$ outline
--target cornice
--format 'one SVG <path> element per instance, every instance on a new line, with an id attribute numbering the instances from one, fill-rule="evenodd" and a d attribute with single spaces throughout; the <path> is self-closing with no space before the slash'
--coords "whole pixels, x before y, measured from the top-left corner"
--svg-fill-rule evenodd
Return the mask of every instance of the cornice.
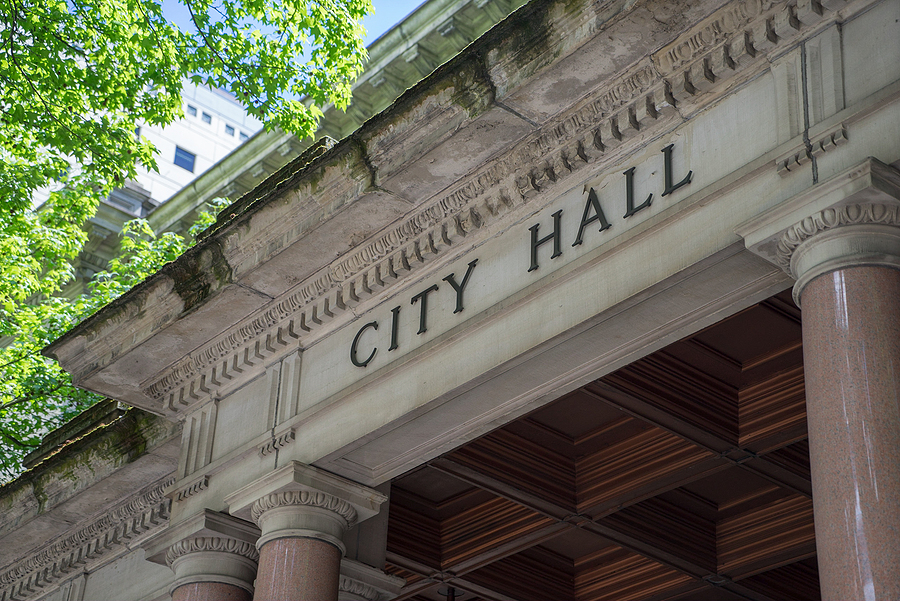
<path id="1" fill-rule="evenodd" d="M 166 553 L 165 560 L 167 565 L 171 567 L 176 560 L 186 555 L 201 552 L 210 552 L 227 553 L 241 556 L 255 562 L 259 561 L 259 553 L 254 544 L 230 538 L 220 537 L 208 537 L 204 536 L 185 539 L 174 543 Z"/>
<path id="2" fill-rule="evenodd" d="M 257 523 L 261 515 L 267 511 L 280 507 L 293 506 L 302 506 L 320 508 L 336 514 L 346 520 L 348 527 L 352 527 L 358 520 L 358 515 L 354 507 L 348 502 L 326 493 L 303 490 L 299 491 L 289 491 L 270 494 L 261 498 L 254 503 L 251 509 L 251 516 Z"/>
<path id="3" fill-rule="evenodd" d="M 325 331 L 323 326 L 411 274 L 471 243 L 477 232 L 491 230 L 511 211 L 537 210 L 551 189 L 586 166 L 620 158 L 650 132 L 660 133 L 680 121 L 681 115 L 709 102 L 736 83 L 741 72 L 752 75 L 765 66 L 768 54 L 777 53 L 845 4 L 842 0 L 820 3 L 813 0 L 736 0 L 721 8 L 648 57 L 629 67 L 572 108 L 552 119 L 501 156 L 471 173 L 447 192 L 429 202 L 347 255 L 341 256 L 256 313 L 141 383 L 142 392 L 160 413 L 176 416 L 242 379 L 244 372 L 256 370 Z M 341 169 L 321 170 L 320 190 L 335 189 L 340 196 L 358 194 L 359 181 L 339 183 L 346 175 Z M 261 241 L 247 242 L 245 251 L 264 247 L 274 234 L 268 232 Z M 269 191 L 274 195 L 286 194 L 285 182 Z M 278 231 L 288 227 L 285 219 Z"/>
<path id="4" fill-rule="evenodd" d="M 170 478 L 134 496 L 105 512 L 98 518 L 11 565 L 0 576 L 0 598 L 9 599 L 37 597 L 47 588 L 75 573 L 82 571 L 104 557 L 113 556 L 130 545 L 134 540 L 165 528 L 168 522 L 171 500 L 164 496 L 165 489 L 174 484 L 174 478 Z"/>

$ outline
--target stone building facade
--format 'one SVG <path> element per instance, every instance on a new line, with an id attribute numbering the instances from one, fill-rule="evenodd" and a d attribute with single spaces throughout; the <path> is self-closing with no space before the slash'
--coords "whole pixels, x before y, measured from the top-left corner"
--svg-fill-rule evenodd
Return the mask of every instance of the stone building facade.
<path id="1" fill-rule="evenodd" d="M 195 248 L 47 348 L 81 385 L 120 401 L 97 410 L 101 426 L 71 436 L 2 493 L 0 599 L 490 599 L 894 599 L 900 597 L 897 445 L 900 431 L 896 366 L 900 353 L 900 4 L 894 0 L 537 0 L 524 6 L 341 141 L 323 140 L 235 203 Z"/>
<path id="2" fill-rule="evenodd" d="M 122 224 L 131 219 L 145 216 L 155 232 L 173 232 L 184 236 L 213 199 L 237 199 L 294 159 L 314 142 L 312 138 L 300 139 L 279 129 L 267 132 L 258 121 L 246 115 L 240 104 L 228 94 L 187 84 L 184 94 L 184 119 L 166 128 L 143 126 L 140 132 L 159 149 L 161 173 L 141 172 L 137 180 L 111 193 L 88 224 L 89 239 L 75 264 L 76 275 L 63 292 L 68 296 L 80 295 L 93 275 L 106 268 L 108 262 L 117 252 Z M 428 0 L 368 46 L 369 61 L 353 86 L 352 103 L 345 112 L 331 105 L 324 107 L 317 136 L 342 137 L 388 106 L 403 92 L 523 4 L 525 0 Z M 173 163 L 178 147 L 194 157 L 184 168 Z"/>

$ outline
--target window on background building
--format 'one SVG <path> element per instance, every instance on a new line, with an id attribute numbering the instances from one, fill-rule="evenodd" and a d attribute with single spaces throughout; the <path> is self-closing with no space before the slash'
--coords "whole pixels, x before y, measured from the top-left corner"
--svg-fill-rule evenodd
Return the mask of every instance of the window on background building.
<path id="1" fill-rule="evenodd" d="M 235 132 L 235 128 L 231 126 L 226 124 L 225 127 L 225 133 L 230 136 L 234 136 Z"/>
<path id="2" fill-rule="evenodd" d="M 210 124 L 211 122 L 211 115 L 203 111 L 202 116 L 202 121 L 205 123 Z"/>
<path id="3" fill-rule="evenodd" d="M 141 127 L 139 126 L 137 126 L 134 133 L 137 140 L 140 140 L 141 134 Z"/>
<path id="4" fill-rule="evenodd" d="M 241 141 L 245 141 L 249 139 L 249 135 L 242 131 L 239 136 Z"/>
<path id="5" fill-rule="evenodd" d="M 195 161 L 196 155 L 180 147 L 176 147 L 174 160 L 174 164 L 192 172 L 194 171 Z"/>
<path id="6" fill-rule="evenodd" d="M 191 116 L 197 117 L 197 108 L 189 104 L 187 106 L 187 113 Z"/>

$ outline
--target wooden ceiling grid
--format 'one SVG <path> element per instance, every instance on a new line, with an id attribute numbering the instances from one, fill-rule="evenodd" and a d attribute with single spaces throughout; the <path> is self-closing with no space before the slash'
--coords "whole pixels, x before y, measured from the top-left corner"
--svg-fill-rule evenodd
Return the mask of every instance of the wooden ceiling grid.
<path id="1" fill-rule="evenodd" d="M 596 381 L 520 419 L 463 446 L 393 481 L 389 515 L 387 571 L 408 580 L 398 599 L 442 601 L 621 600 L 800 600 L 819 599 L 807 440 L 799 311 L 786 291 Z"/>

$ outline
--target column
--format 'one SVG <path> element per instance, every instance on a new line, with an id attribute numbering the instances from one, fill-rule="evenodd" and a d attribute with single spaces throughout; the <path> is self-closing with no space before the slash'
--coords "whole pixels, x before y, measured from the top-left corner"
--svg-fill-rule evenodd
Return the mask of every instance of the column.
<path id="1" fill-rule="evenodd" d="M 196 537 L 180 541 L 171 546 L 166 554 L 166 563 L 175 571 L 176 579 L 170 589 L 172 601 L 250 601 L 253 597 L 253 582 L 257 568 L 258 552 L 253 544 L 233 539 L 218 537 Z"/>
<path id="2" fill-rule="evenodd" d="M 804 367 L 817 555 L 823 600 L 862 599 L 900 599 L 900 386 L 900 171 L 871 158 L 839 174 L 737 228 L 750 250 L 783 268 L 796 282 L 792 293 L 802 312 Z"/>
<path id="3" fill-rule="evenodd" d="M 349 503 L 331 495 L 307 491 L 290 491 L 266 495 L 255 503 L 251 513 L 263 533 L 259 540 L 260 564 L 255 599 L 269 601 L 296 599 L 323 601 L 337 599 L 341 558 L 346 550 L 342 541 L 343 532 L 358 520 L 356 511 Z"/>
<path id="4" fill-rule="evenodd" d="M 850 205 L 817 213 L 798 229 L 809 235 L 792 253 L 792 266 L 798 279 L 793 293 L 802 307 L 805 380 L 819 574 L 824 599 L 900 599 L 900 369 L 900 220 L 896 206 L 877 205 Z"/>
<path id="5" fill-rule="evenodd" d="M 225 498 L 232 515 L 251 518 L 259 525 L 261 535 L 257 543 L 260 555 L 254 601 L 337 601 L 340 581 L 341 560 L 346 550 L 343 540 L 346 531 L 360 521 L 376 515 L 386 497 L 379 492 L 299 462 L 291 463 Z"/>

